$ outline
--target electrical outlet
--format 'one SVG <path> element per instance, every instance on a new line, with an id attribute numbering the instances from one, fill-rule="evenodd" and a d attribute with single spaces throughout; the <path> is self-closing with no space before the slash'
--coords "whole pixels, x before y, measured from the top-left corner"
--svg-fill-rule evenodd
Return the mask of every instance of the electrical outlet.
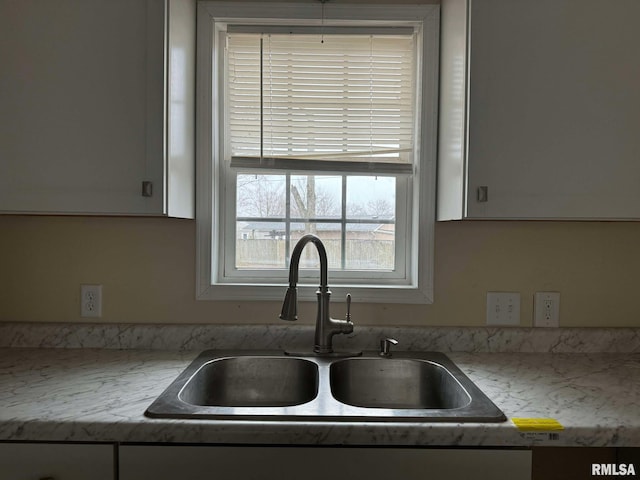
<path id="1" fill-rule="evenodd" d="M 80 301 L 81 317 L 102 317 L 102 285 L 81 285 L 81 294 Z"/>
<path id="2" fill-rule="evenodd" d="M 560 296 L 560 292 L 536 292 L 534 296 L 534 327 L 559 327 L 559 318 Z"/>
<path id="3" fill-rule="evenodd" d="M 520 293 L 516 292 L 487 292 L 487 307 L 486 311 L 487 321 L 487 325 L 513 326 L 520 324 Z"/>

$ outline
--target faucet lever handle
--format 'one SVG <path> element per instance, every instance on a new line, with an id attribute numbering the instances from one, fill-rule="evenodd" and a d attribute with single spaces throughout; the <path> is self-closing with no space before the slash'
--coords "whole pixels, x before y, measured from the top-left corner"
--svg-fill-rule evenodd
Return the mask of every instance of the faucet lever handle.
<path id="1" fill-rule="evenodd" d="M 346 321 L 351 321 L 351 301 L 352 299 L 351 294 L 347 294 L 346 297 Z"/>

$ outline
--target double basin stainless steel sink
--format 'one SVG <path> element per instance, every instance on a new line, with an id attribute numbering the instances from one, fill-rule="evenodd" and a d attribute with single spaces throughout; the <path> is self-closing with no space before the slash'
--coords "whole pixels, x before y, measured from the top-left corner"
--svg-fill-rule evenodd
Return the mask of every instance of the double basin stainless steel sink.
<path id="1" fill-rule="evenodd" d="M 387 359 L 373 352 L 351 357 L 303 355 L 290 355 L 272 351 L 233 351 L 209 350 L 199 355 L 147 409 L 146 414 L 151 417 L 173 418 L 295 421 L 387 421 L 464 422 L 500 422 L 506 419 L 504 415 L 468 377 L 444 354 L 435 352 L 395 352 Z"/>

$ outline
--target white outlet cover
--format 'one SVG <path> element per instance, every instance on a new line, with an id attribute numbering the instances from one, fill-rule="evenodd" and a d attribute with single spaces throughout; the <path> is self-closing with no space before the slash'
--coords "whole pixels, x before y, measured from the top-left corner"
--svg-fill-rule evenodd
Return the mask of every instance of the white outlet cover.
<path id="1" fill-rule="evenodd" d="M 498 326 L 516 326 L 520 325 L 520 292 L 487 292 L 486 313 L 487 325 Z"/>
<path id="2" fill-rule="evenodd" d="M 93 318 L 102 316 L 102 285 L 81 285 L 80 308 L 81 317 Z"/>
<path id="3" fill-rule="evenodd" d="M 559 327 L 560 292 L 536 292 L 534 296 L 534 327 Z"/>

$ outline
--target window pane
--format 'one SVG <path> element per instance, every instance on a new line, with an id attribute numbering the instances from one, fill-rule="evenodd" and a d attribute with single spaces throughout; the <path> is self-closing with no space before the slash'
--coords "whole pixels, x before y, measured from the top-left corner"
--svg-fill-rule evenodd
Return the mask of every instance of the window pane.
<path id="1" fill-rule="evenodd" d="M 269 175 L 239 174 L 237 177 L 237 217 L 282 218 L 285 216 L 286 204 L 286 175 Z"/>
<path id="2" fill-rule="evenodd" d="M 346 269 L 355 270 L 393 270 L 395 263 L 395 224 L 380 224 L 358 223 L 356 224 L 347 224 L 346 229 L 345 256 L 345 265 Z"/>
<path id="3" fill-rule="evenodd" d="M 238 174 L 237 179 L 236 252 L 235 266 L 239 269 L 285 269 L 290 255 L 296 243 L 303 235 L 311 233 L 321 238 L 326 248 L 330 268 L 334 270 L 358 270 L 395 271 L 395 231 L 396 177 L 333 175 L 272 175 Z M 301 269 L 319 269 L 318 258 L 312 246 L 305 250 L 300 262 Z M 346 203 L 346 216 L 343 216 L 342 202 Z"/>
<path id="4" fill-rule="evenodd" d="M 294 223 L 291 229 L 291 241 L 290 246 L 292 251 L 299 239 L 305 234 L 312 233 L 318 236 L 322 241 L 327 252 L 327 256 L 330 269 L 341 269 L 341 250 L 341 223 Z M 319 269 L 319 258 L 316 248 L 312 244 L 308 244 L 303 251 L 300 261 L 300 269 Z"/>
<path id="5" fill-rule="evenodd" d="M 358 219 L 369 220 L 373 219 L 388 220 L 395 220 L 396 196 L 396 192 L 395 177 L 369 176 L 349 176 L 347 179 L 347 193 L 346 197 L 347 209 L 347 217 L 350 219 Z"/>
<path id="6" fill-rule="evenodd" d="M 253 222 L 237 221 L 236 226 L 236 268 L 241 269 L 264 269 L 285 268 L 286 263 L 285 240 L 285 222 Z"/>
<path id="7" fill-rule="evenodd" d="M 340 218 L 341 214 L 341 176 L 299 175 L 293 175 L 291 178 L 291 217 L 308 219 L 317 218 Z"/>

